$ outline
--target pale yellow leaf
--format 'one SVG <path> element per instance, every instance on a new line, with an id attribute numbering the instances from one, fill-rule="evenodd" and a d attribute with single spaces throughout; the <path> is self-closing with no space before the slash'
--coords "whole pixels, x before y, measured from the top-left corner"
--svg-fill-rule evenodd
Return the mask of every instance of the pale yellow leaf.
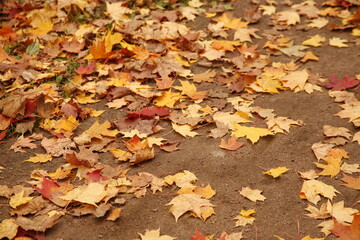
<path id="1" fill-rule="evenodd" d="M 246 198 L 254 202 L 259 201 L 263 201 L 267 198 L 261 194 L 262 190 L 254 189 L 249 188 L 251 187 L 242 187 L 242 190 L 238 192 Z"/>
<path id="2" fill-rule="evenodd" d="M 289 170 L 288 168 L 284 167 L 277 167 L 279 168 L 275 168 L 268 170 L 270 171 L 263 172 L 263 174 L 266 174 L 272 176 L 273 178 L 277 178 L 278 177 Z"/>
<path id="3" fill-rule="evenodd" d="M 31 157 L 28 159 L 24 161 L 28 162 L 37 163 L 42 163 L 47 162 L 52 160 L 52 155 L 50 154 L 34 154 L 37 156 Z"/>

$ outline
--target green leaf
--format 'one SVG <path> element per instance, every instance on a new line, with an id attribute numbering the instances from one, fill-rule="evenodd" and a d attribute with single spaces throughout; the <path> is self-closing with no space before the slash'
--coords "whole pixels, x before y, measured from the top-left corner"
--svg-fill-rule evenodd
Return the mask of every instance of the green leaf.
<path id="1" fill-rule="evenodd" d="M 26 53 L 29 55 L 36 55 L 40 52 L 39 43 L 35 42 L 32 42 L 31 45 L 30 43 L 26 49 Z"/>

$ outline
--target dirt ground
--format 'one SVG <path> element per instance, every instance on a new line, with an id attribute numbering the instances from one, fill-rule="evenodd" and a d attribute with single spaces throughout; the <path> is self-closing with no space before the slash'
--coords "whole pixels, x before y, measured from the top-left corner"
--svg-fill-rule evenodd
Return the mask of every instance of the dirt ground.
<path id="1" fill-rule="evenodd" d="M 261 138 L 259 142 L 253 145 L 248 142 L 236 151 L 227 151 L 217 147 L 221 141 L 207 136 L 211 126 L 204 126 L 197 130 L 201 135 L 193 138 L 184 138 L 170 130 L 170 125 L 163 122 L 164 134 L 168 140 L 180 141 L 179 151 L 167 153 L 156 149 L 156 158 L 139 166 L 132 166 L 129 173 L 148 172 L 160 177 L 186 170 L 190 171 L 197 176 L 199 185 L 211 184 L 216 193 L 211 202 L 216 205 L 215 210 L 216 214 L 204 221 L 185 214 L 176 222 L 167 205 L 176 194 L 177 189 L 171 188 L 138 199 L 129 195 L 126 202 L 122 208 L 121 217 L 113 223 L 93 216 L 74 217 L 67 215 L 61 218 L 57 224 L 46 232 L 46 239 L 133 239 L 139 237 L 138 233 L 144 233 L 146 229 L 161 229 L 161 233 L 182 239 L 188 239 L 195 234 L 196 229 L 206 235 L 214 234 L 217 238 L 224 230 L 228 233 L 242 231 L 245 239 L 274 239 L 273 234 L 288 239 L 298 239 L 307 235 L 320 238 L 324 236 L 317 226 L 322 220 L 316 220 L 305 217 L 307 201 L 300 199 L 299 194 L 303 181 L 296 171 L 304 171 L 316 168 L 313 163 L 316 159 L 311 149 L 312 144 L 324 140 L 323 126 L 328 125 L 348 128 L 353 134 L 357 131 L 353 124 L 334 115 L 342 109 L 329 96 L 327 90 L 322 91 L 309 94 L 302 92 L 296 93 L 285 91 L 275 94 L 259 94 L 255 102 L 256 106 L 274 109 L 277 115 L 304 121 L 304 126 L 292 127 L 288 134 L 278 134 Z M 329 73 L 338 76 L 359 74 L 359 47 L 337 48 L 326 46 L 312 49 L 321 60 L 308 62 L 302 65 L 312 72 L 327 77 Z M 25 162 L 34 152 L 19 153 L 9 150 L 15 139 L 11 138 L 0 145 L 1 152 L 0 163 L 5 168 L 0 175 L 0 185 L 12 186 L 25 183 L 30 180 L 29 175 L 34 169 L 39 168 L 53 171 L 65 162 L 62 158 L 55 158 L 50 162 L 39 165 Z M 351 39 L 349 32 L 333 31 L 324 28 L 306 31 L 298 30 L 291 30 L 283 33 L 293 37 L 298 44 L 313 35 L 320 34 L 328 39 L 334 36 Z M 344 200 L 348 207 L 359 200 L 359 192 L 345 187 L 341 185 L 341 174 L 334 178 L 322 177 L 321 180 L 332 185 L 342 193 L 335 197 L 336 201 Z M 255 224 L 236 228 L 234 218 L 242 208 L 256 208 Z M 263 190 L 266 201 L 254 203 L 242 197 L 238 191 L 245 186 Z M 360 150 L 358 142 L 347 143 L 344 149 L 350 154 L 347 163 L 359 163 Z M 290 171 L 275 179 L 262 173 L 263 170 L 285 165 Z M 114 121 L 122 115 L 121 110 L 109 110 L 98 118 L 100 122 L 107 120 Z M 8 199 L 0 198 L 0 221 L 9 217 Z M 194 23 L 188 23 L 195 29 L 204 29 L 210 21 L 203 16 L 199 16 Z M 241 16 L 249 1 L 239 1 L 234 4 L 234 16 Z M 268 28 L 268 17 L 264 16 L 253 27 L 263 30 Z M 116 165 L 110 153 L 101 154 L 101 162 L 112 165 Z M 88 119 L 82 123 L 77 131 L 81 132 L 90 126 L 96 119 Z M 291 61 L 284 56 L 272 57 L 273 61 Z M 102 109 L 104 102 L 90 105 L 96 109 Z M 354 92 L 359 99 L 360 91 L 358 87 L 347 91 Z M 258 44 L 262 47 L 264 39 L 260 39 Z M 36 148 L 35 152 L 39 153 L 44 151 Z M 214 87 L 206 84 L 202 88 Z M 193 72 L 200 71 L 195 66 Z M 336 239 L 333 235 L 326 239 Z"/>

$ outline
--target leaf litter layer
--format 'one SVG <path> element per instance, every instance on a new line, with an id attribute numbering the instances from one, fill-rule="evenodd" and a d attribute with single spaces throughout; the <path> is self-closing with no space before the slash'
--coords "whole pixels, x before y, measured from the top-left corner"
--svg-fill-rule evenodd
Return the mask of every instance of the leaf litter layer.
<path id="1" fill-rule="evenodd" d="M 205 235 L 215 234 L 215 239 L 271 238 L 278 239 L 321 239 L 326 238 L 359 239 L 358 190 L 359 166 L 354 159 L 359 137 L 356 129 L 360 124 L 359 101 L 354 93 L 359 82 L 359 73 L 352 71 L 337 76 L 330 67 L 326 73 L 314 71 L 331 52 L 350 53 L 359 45 L 359 1 L 242 1 L 238 2 L 160 1 L 91 2 L 73 1 L 8 3 L 2 5 L 1 47 L 0 136 L 5 150 L 10 149 L 12 158 L 1 160 L 1 169 L 3 177 L 0 192 L 7 215 L 2 215 L 0 237 L 14 239 L 24 237 L 39 239 L 50 238 L 65 229 L 63 218 L 76 223 L 79 216 L 94 215 L 104 226 L 113 226 L 112 222 L 121 224 L 117 228 L 122 240 L 138 236 L 142 239 L 173 239 L 170 235 L 181 238 L 205 239 Z M 326 123 L 319 115 L 315 120 L 324 123 L 307 144 L 307 148 L 294 152 L 286 146 L 295 145 L 305 139 L 291 137 L 314 120 L 303 114 L 303 119 L 297 118 L 301 106 L 293 100 L 292 118 L 278 113 L 265 99 L 285 99 L 314 99 L 303 112 L 316 109 L 316 99 L 328 93 L 340 110 L 331 114 L 323 112 L 329 119 Z M 271 221 L 287 221 L 273 214 L 268 220 L 267 203 L 286 216 L 293 203 L 302 204 L 297 225 L 305 221 L 306 232 L 268 226 Z M 155 216 L 161 210 L 163 218 L 170 220 L 151 227 L 125 225 L 134 218 Z M 259 152 L 265 160 L 276 150 L 275 141 L 283 141 L 281 158 L 266 162 L 257 160 L 244 165 L 246 154 Z M 275 193 L 289 182 L 293 193 L 279 200 Z M 149 200 L 152 210 L 148 213 L 131 210 L 140 203 L 148 207 Z M 23 181 L 11 183 L 9 176 L 24 170 Z M 304 165 L 297 155 L 302 155 L 311 160 Z M 210 182 L 197 184 L 197 174 Z M 226 183 L 226 175 L 235 183 L 230 186 Z M 180 226 L 188 220 L 191 229 Z M 233 173 L 235 169 L 243 169 L 240 174 Z M 339 118 L 344 118 L 354 125 L 347 124 Z M 24 167 L 34 170 L 28 174 Z M 196 175 L 188 169 L 197 169 Z M 174 232 L 169 226 L 180 229 Z"/>

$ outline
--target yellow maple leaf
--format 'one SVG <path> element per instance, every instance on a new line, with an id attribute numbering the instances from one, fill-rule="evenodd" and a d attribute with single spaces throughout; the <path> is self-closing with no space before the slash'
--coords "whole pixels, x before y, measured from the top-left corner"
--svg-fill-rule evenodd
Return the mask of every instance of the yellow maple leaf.
<path id="1" fill-rule="evenodd" d="M 330 39 L 329 40 L 329 45 L 332 46 L 340 48 L 349 47 L 346 43 L 348 42 L 348 40 L 339 38 L 338 37 L 334 37 Z"/>
<path id="2" fill-rule="evenodd" d="M 197 135 L 199 134 L 197 132 L 193 132 L 191 126 L 187 124 L 183 125 L 178 125 L 174 123 L 172 123 L 172 126 L 175 131 L 184 137 L 191 136 L 189 137 L 193 137 Z"/>
<path id="3" fill-rule="evenodd" d="M 92 98 L 96 95 L 95 94 L 91 94 L 87 96 L 85 92 L 82 93 L 76 96 L 76 99 L 78 103 L 82 104 L 95 103 L 100 101 L 101 100 L 96 100 Z"/>
<path id="4" fill-rule="evenodd" d="M 278 23 L 286 25 L 294 25 L 298 23 L 300 23 L 300 16 L 297 12 L 293 11 L 284 11 L 276 13 L 275 17 L 278 22 Z"/>
<path id="5" fill-rule="evenodd" d="M 46 34 L 51 31 L 53 27 L 53 23 L 49 20 L 50 21 L 43 21 L 39 22 L 37 28 L 32 30 L 32 35 L 37 36 L 42 36 Z"/>
<path id="6" fill-rule="evenodd" d="M 276 79 L 273 79 L 264 77 L 262 78 L 258 78 L 256 81 L 257 84 L 261 87 L 264 92 L 271 93 L 279 93 L 278 89 L 282 89 L 282 85 L 280 81 Z"/>
<path id="7" fill-rule="evenodd" d="M 193 181 L 194 183 L 197 179 L 197 178 L 193 173 L 186 170 L 183 171 L 185 172 L 178 173 L 174 175 L 169 175 L 164 178 L 165 183 L 169 185 L 171 185 L 175 183 L 176 185 L 177 186 L 181 188 L 195 188 L 195 185 L 193 185 Z"/>
<path id="8" fill-rule="evenodd" d="M 182 91 L 181 95 L 185 95 L 191 98 L 192 99 L 197 100 L 201 100 L 206 97 L 207 91 L 201 91 L 197 92 L 197 89 L 195 85 L 190 83 L 191 82 L 185 81 L 181 81 L 180 79 L 181 87 L 173 87 L 175 88 Z"/>
<path id="9" fill-rule="evenodd" d="M 239 213 L 240 214 L 233 219 L 237 220 L 236 222 L 236 226 L 246 226 L 248 224 L 252 224 L 256 218 L 252 216 L 252 215 L 256 213 L 255 209 L 250 209 L 246 210 L 242 209 Z"/>
<path id="10" fill-rule="evenodd" d="M 162 92 L 162 95 L 154 100 L 154 104 L 161 107 L 166 106 L 170 108 L 173 108 L 175 103 L 179 101 L 182 97 L 181 94 L 177 93 L 173 93 L 170 89 L 169 91 Z"/>
<path id="11" fill-rule="evenodd" d="M 120 132 L 117 130 L 110 130 L 111 126 L 110 122 L 106 120 L 105 122 L 101 124 L 97 121 L 88 129 L 79 136 L 74 138 L 75 142 L 80 145 L 90 142 L 92 138 L 102 139 L 104 137 L 102 136 L 112 137 L 116 137 L 116 135 Z"/>
<path id="12" fill-rule="evenodd" d="M 286 87 L 290 88 L 292 90 L 304 90 L 305 84 L 309 77 L 309 75 L 306 69 L 302 70 L 300 70 L 292 72 L 280 79 L 283 81 L 283 86 Z"/>
<path id="13" fill-rule="evenodd" d="M 242 188 L 239 192 L 242 196 L 254 202 L 259 201 L 263 201 L 267 198 L 261 194 L 262 190 L 256 189 L 252 189 L 249 187 L 242 187 Z"/>
<path id="14" fill-rule="evenodd" d="M 312 51 L 307 51 L 309 52 L 306 52 L 304 56 L 300 61 L 304 63 L 305 62 L 310 61 L 308 60 L 318 61 L 319 59 L 319 57 L 315 55 Z"/>
<path id="15" fill-rule="evenodd" d="M 329 151 L 324 159 L 324 161 L 328 164 L 323 164 L 316 162 L 313 163 L 319 168 L 323 169 L 324 170 L 318 174 L 322 176 L 330 175 L 332 179 L 335 176 L 339 173 L 340 173 L 342 161 L 343 156 L 344 158 L 348 158 L 347 153 L 345 150 L 341 149 L 333 149 Z"/>
<path id="16" fill-rule="evenodd" d="M 227 13 L 224 13 L 219 17 L 212 19 L 217 22 L 221 22 L 224 23 L 224 27 L 232 29 L 236 29 L 245 28 L 247 27 L 249 23 L 241 21 L 241 18 L 233 18 L 231 13 L 225 12 Z"/>
<path id="17" fill-rule="evenodd" d="M 240 41 L 236 41 L 218 40 L 213 40 L 212 45 L 213 48 L 217 50 L 232 51 L 230 52 L 234 51 L 236 46 L 240 46 L 241 45 Z"/>
<path id="18" fill-rule="evenodd" d="M 288 168 L 284 167 L 277 167 L 279 168 L 274 168 L 269 170 L 265 172 L 262 173 L 265 174 L 272 176 L 273 178 L 277 178 L 278 177 L 289 170 Z"/>
<path id="19" fill-rule="evenodd" d="M 117 160 L 121 161 L 125 161 L 129 160 L 132 156 L 132 154 L 130 152 L 119 149 L 111 149 L 110 151 L 116 159 Z"/>
<path id="20" fill-rule="evenodd" d="M 120 217 L 120 214 L 122 209 L 120 208 L 115 208 L 114 209 L 113 208 L 106 219 L 106 220 L 110 221 L 114 221 Z"/>
<path id="21" fill-rule="evenodd" d="M 325 41 L 325 37 L 319 35 L 315 35 L 308 39 L 303 42 L 302 45 L 316 47 L 322 46 L 320 45 Z"/>
<path id="22" fill-rule="evenodd" d="M 34 154 L 37 156 L 31 157 L 28 159 L 24 161 L 28 162 L 37 163 L 42 163 L 47 162 L 52 160 L 52 155 L 48 154 Z"/>
<path id="23" fill-rule="evenodd" d="M 209 199 L 215 195 L 216 193 L 216 191 L 212 189 L 213 188 L 209 185 L 205 186 L 207 187 L 183 187 L 176 193 L 179 194 L 196 194 L 200 195 L 205 198 L 208 199 Z"/>
<path id="24" fill-rule="evenodd" d="M 73 189 L 68 192 L 63 196 L 60 197 L 61 199 L 69 201 L 75 201 L 83 203 L 91 204 L 96 206 L 96 203 L 100 202 L 107 194 L 107 192 L 105 189 L 105 185 L 97 182 L 92 182 L 87 185 L 81 186 Z"/>
<path id="25" fill-rule="evenodd" d="M 320 18 L 312 19 L 311 18 L 310 22 L 307 26 L 310 28 L 316 28 L 320 29 L 326 26 L 329 22 L 329 20 L 328 19 L 319 17 Z"/>
<path id="26" fill-rule="evenodd" d="M 117 32 L 113 34 L 112 35 L 111 31 L 107 31 L 109 32 L 105 35 L 104 41 L 105 39 L 105 52 L 111 52 L 113 45 L 118 44 L 120 43 L 123 38 L 123 35 Z"/>
<path id="27" fill-rule="evenodd" d="M 21 205 L 22 205 L 30 201 L 33 197 L 24 196 L 24 190 L 21 191 L 16 193 L 10 198 L 9 205 L 14 209 Z"/>
<path id="28" fill-rule="evenodd" d="M 264 128 L 250 127 L 242 126 L 237 124 L 233 124 L 233 125 L 235 129 L 232 133 L 231 135 L 237 137 L 237 138 L 241 137 L 245 137 L 249 139 L 253 144 L 257 142 L 262 136 L 273 135 L 273 132 L 269 130 Z"/>
<path id="29" fill-rule="evenodd" d="M 139 233 L 138 232 L 139 236 L 140 234 L 141 240 L 172 240 L 176 238 L 166 235 L 160 235 L 160 227 L 159 229 L 153 230 L 146 230 L 146 231 L 144 235 Z"/>
<path id="30" fill-rule="evenodd" d="M 336 196 L 336 193 L 340 193 L 334 187 L 326 184 L 320 181 L 313 179 L 309 180 L 307 180 L 303 182 L 302 188 L 300 192 L 300 198 L 305 199 L 306 199 L 310 202 L 316 205 L 318 201 L 322 200 L 321 199 L 320 195 L 321 195 L 331 200 Z"/>
<path id="31" fill-rule="evenodd" d="M 53 127 L 57 133 L 63 133 L 64 131 L 68 132 L 72 132 L 78 127 L 79 123 L 74 116 L 71 115 L 67 118 L 63 118 L 57 121 Z"/>

